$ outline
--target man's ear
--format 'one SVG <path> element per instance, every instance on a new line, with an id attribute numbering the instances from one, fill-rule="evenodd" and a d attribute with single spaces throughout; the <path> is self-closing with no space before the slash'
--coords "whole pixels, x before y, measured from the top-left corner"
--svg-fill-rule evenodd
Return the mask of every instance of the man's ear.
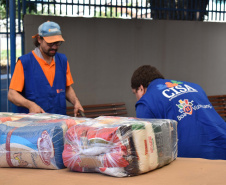
<path id="1" fill-rule="evenodd" d="M 146 92 L 146 89 L 148 88 L 144 88 L 143 85 L 139 85 L 141 86 L 139 87 L 142 93 L 143 96 Z"/>
<path id="2" fill-rule="evenodd" d="M 39 43 L 40 44 L 41 44 L 41 40 L 42 40 L 39 35 L 37 39 Z"/>

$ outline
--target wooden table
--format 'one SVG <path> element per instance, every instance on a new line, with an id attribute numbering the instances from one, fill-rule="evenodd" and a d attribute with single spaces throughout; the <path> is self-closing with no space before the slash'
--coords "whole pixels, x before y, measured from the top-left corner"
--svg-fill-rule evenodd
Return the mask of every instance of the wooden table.
<path id="1" fill-rule="evenodd" d="M 168 165 L 156 170 L 152 171 L 148 173 L 133 177 L 128 177 L 120 178 L 112 177 L 97 173 L 84 173 L 72 172 L 67 169 L 57 170 L 32 169 L 16 168 L 0 168 L 0 185 L 226 185 L 226 161 L 222 160 L 209 160 L 203 159 L 181 158 L 177 158 L 175 161 Z"/>

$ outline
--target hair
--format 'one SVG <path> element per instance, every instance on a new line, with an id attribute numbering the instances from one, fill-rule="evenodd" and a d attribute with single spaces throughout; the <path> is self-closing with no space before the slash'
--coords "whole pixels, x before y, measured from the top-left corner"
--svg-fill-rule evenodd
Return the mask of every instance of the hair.
<path id="1" fill-rule="evenodd" d="M 137 69 L 134 72 L 131 79 L 131 85 L 132 89 L 139 90 L 137 89 L 141 86 L 139 85 L 143 85 L 144 88 L 147 88 L 150 83 L 151 82 L 156 79 L 159 78 L 164 79 L 164 77 L 155 67 L 148 65 L 145 65 L 141 66 Z"/>
<path id="2" fill-rule="evenodd" d="M 33 42 L 36 47 L 39 47 L 40 43 L 38 41 L 38 37 L 40 37 L 40 39 L 43 39 L 43 37 L 39 36 L 37 36 L 35 37 Z"/>

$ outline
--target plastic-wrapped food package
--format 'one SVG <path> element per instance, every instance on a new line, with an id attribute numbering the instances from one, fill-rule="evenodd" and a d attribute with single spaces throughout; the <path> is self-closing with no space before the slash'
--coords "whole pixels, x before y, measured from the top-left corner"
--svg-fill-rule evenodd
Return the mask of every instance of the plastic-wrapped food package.
<path id="1" fill-rule="evenodd" d="M 65 134 L 68 128 L 86 121 L 91 119 L 89 118 L 77 118 L 58 114 L 40 113 L 19 114 L 15 113 L 1 113 L 0 115 L 5 121 L 1 123 L 6 126 L 0 127 L 0 167 L 10 167 L 14 166 L 21 167 L 41 168 L 54 169 L 59 169 L 64 167 L 62 160 L 62 156 L 64 139 Z M 50 137 L 45 137 L 52 141 L 47 142 L 49 143 L 54 143 L 48 146 L 53 149 L 52 145 L 54 146 L 53 153 L 50 151 L 46 151 L 40 152 L 39 146 L 36 140 L 37 139 L 36 133 L 40 135 L 40 132 L 46 131 Z M 43 160 L 42 156 L 52 153 L 51 156 L 49 165 Z M 10 149 L 10 155 L 11 161 L 15 162 L 11 164 L 8 155 L 8 161 L 6 155 Z M 5 138 L 15 141 L 7 145 Z M 14 140 L 9 139 L 12 137 L 15 138 L 19 138 L 18 143 Z M 26 161 L 24 165 L 17 163 L 21 161 Z M 17 161 L 14 160 L 14 153 L 17 157 Z M 30 148 L 31 140 L 34 145 Z M 13 133 L 10 137 L 8 136 L 11 131 Z M 33 131 L 34 137 L 29 131 Z M 35 142 L 37 146 L 35 150 Z M 58 146 L 58 149 L 54 148 Z M 32 130 L 29 129 L 32 128 Z M 51 131 L 51 133 L 48 132 Z M 44 164 L 41 163 L 44 162 Z"/>
<path id="2" fill-rule="evenodd" d="M 117 121 L 121 121 L 119 122 L 126 121 L 139 121 L 137 120 L 150 122 L 154 130 L 156 141 L 157 148 L 158 152 L 159 163 L 158 167 L 164 166 L 173 160 L 177 157 L 177 122 L 173 120 L 167 119 L 143 119 L 131 117 L 125 117 L 105 116 L 101 116 L 95 119 L 103 123 L 111 124 L 116 122 Z"/>
<path id="3" fill-rule="evenodd" d="M 158 152 L 159 163 L 158 167 L 159 167 L 163 166 L 169 163 L 177 157 L 177 122 L 173 120 L 167 119 L 144 119 L 129 117 L 125 117 L 105 116 L 101 116 L 95 119 L 102 123 L 106 123 L 111 124 L 116 122 L 117 121 L 121 122 L 126 121 L 139 121 L 137 120 L 150 122 L 154 130 L 154 134 L 156 139 L 156 143 Z M 146 129 L 147 133 L 150 129 Z"/>
<path id="4" fill-rule="evenodd" d="M 63 149 L 64 145 L 64 140 L 63 135 L 65 123 L 57 122 L 59 123 L 39 123 L 30 121 L 18 122 L 6 122 L 0 125 L 0 167 L 24 167 L 33 168 L 56 169 L 61 169 L 65 167 L 63 163 L 62 156 Z"/>
<path id="5" fill-rule="evenodd" d="M 64 165 L 74 171 L 87 172 L 98 172 L 109 175 L 118 177 L 133 176 L 148 172 L 171 162 L 175 159 L 177 151 L 173 151 L 177 147 L 171 148 L 177 145 L 176 121 L 170 120 L 141 120 L 134 118 L 123 118 L 101 117 L 94 120 L 90 121 L 71 127 L 67 132 L 65 136 L 65 144 L 63 154 Z"/>

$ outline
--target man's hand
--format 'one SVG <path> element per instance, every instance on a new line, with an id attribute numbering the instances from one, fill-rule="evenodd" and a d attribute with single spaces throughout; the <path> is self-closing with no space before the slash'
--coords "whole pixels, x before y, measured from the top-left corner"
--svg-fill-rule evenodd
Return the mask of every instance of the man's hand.
<path id="1" fill-rule="evenodd" d="M 9 101 L 10 101 L 16 105 L 17 106 L 25 107 L 25 108 L 29 109 L 29 112 L 32 113 L 45 113 L 45 111 L 39 106 L 35 103 L 23 97 L 20 93 L 15 90 L 11 89 L 9 89 L 8 96 Z"/>
<path id="2" fill-rule="evenodd" d="M 84 110 L 80 103 L 78 99 L 77 99 L 74 106 L 74 116 L 76 117 L 78 114 L 79 109 L 80 110 L 84 112 Z"/>
<path id="3" fill-rule="evenodd" d="M 80 102 L 75 93 L 73 88 L 71 86 L 67 86 L 66 89 L 66 99 L 71 103 L 74 105 L 74 115 L 75 117 L 79 114 L 78 113 L 79 110 L 84 111 L 83 107 L 81 106 Z"/>
<path id="4" fill-rule="evenodd" d="M 45 111 L 39 106 L 35 103 L 33 102 L 31 102 L 29 106 L 29 113 L 45 113 Z"/>

